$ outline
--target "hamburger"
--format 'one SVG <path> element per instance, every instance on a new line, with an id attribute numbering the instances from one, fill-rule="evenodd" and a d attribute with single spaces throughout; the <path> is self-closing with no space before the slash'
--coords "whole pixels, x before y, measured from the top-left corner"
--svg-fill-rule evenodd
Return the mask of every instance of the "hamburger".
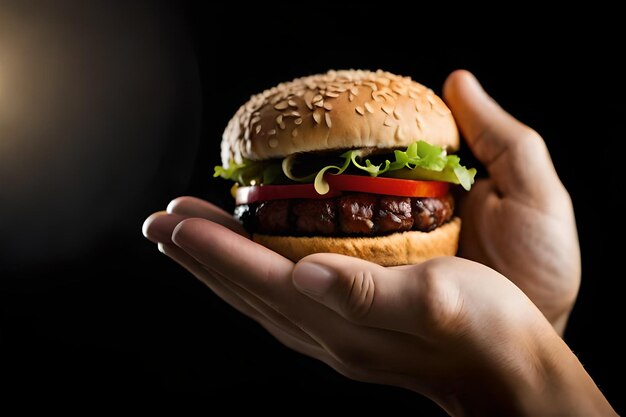
<path id="1" fill-rule="evenodd" d="M 215 167 L 215 175 L 235 182 L 232 190 L 236 203 L 234 215 L 252 235 L 253 240 L 295 261 L 312 253 L 331 252 L 358 257 L 386 266 L 417 263 L 433 257 L 456 254 L 461 223 L 454 215 L 454 201 L 450 191 L 457 184 L 469 190 L 474 181 L 475 170 L 464 167 L 457 156 L 448 154 L 459 147 L 459 134 L 450 110 L 433 91 L 409 78 L 381 71 L 344 70 L 309 76 L 284 83 L 253 96 L 238 110 L 225 129 L 221 145 L 221 166 Z"/>

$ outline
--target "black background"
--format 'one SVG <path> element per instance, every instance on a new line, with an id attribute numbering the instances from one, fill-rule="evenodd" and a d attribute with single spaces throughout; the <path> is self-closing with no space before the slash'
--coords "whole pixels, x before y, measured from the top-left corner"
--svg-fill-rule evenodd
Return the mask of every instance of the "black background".
<path id="1" fill-rule="evenodd" d="M 391 411 L 412 411 L 444 416 L 432 403 L 410 392 L 349 381 L 321 364 L 298 355 L 281 346 L 250 320 L 239 315 L 140 236 L 142 219 L 178 195 L 196 195 L 231 209 L 227 183 L 211 179 L 212 167 L 219 162 L 218 149 L 222 131 L 231 115 L 250 95 L 294 77 L 341 68 L 383 69 L 412 77 L 440 93 L 445 76 L 458 67 L 471 70 L 502 106 L 544 136 L 558 172 L 573 197 L 583 257 L 583 284 L 565 338 L 610 401 L 623 412 L 618 370 L 622 368 L 622 344 L 616 340 L 621 326 L 619 276 L 609 255 L 610 220 L 624 207 L 614 202 L 618 178 L 608 167 L 621 158 L 616 146 L 617 131 L 607 125 L 619 109 L 599 95 L 612 89 L 608 69 L 590 44 L 568 34 L 513 42 L 498 31 L 475 37 L 470 23 L 428 29 L 420 19 L 407 18 L 408 10 L 364 10 L 354 6 L 292 10 L 282 7 L 247 10 L 244 17 L 234 10 L 211 11 L 189 1 L 182 6 L 155 2 L 107 2 L 62 2 L 65 10 L 74 10 L 77 50 L 105 58 L 86 64 L 79 60 L 67 65 L 66 71 L 100 71 L 107 75 L 90 80 L 84 94 L 102 97 L 93 82 L 105 83 L 106 100 L 77 110 L 66 123 L 79 126 L 69 137 L 54 122 L 38 140 L 53 142 L 63 135 L 65 142 L 49 151 L 67 155 L 62 165 L 76 168 L 67 172 L 28 163 L 0 166 L 1 235 L 0 240 L 0 383 L 21 394 L 52 393 L 63 401 L 87 394 L 111 402 L 128 394 L 158 400 L 179 394 L 206 399 L 207 408 L 233 396 L 240 400 L 227 402 L 232 409 L 289 410 L 283 401 L 290 398 L 312 410 L 329 410 L 328 401 L 353 412 L 366 412 L 377 404 Z M 40 24 L 66 27 L 67 14 L 52 13 L 51 8 L 35 2 L 19 11 L 23 17 L 35 12 Z M 25 173 L 54 185 L 19 191 Z M 81 143 L 106 146 L 107 152 L 70 152 Z M 12 159 L 29 161 L 26 147 L 18 148 Z M 129 88 L 114 89 L 125 76 L 130 78 Z M 0 136 L 12 134 L 0 124 Z M 111 78 L 111 67 L 123 69 Z M 147 110 L 159 102 L 158 111 Z M 72 182 L 86 177 L 85 184 Z"/>

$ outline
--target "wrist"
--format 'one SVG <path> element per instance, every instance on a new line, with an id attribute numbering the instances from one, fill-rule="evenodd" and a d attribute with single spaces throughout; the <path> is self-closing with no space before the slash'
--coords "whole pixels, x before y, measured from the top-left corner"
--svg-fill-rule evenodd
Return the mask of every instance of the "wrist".
<path id="1" fill-rule="evenodd" d="M 517 337 L 503 336 L 502 340 L 515 341 L 515 343 L 504 343 L 484 356 L 488 356 L 485 368 L 477 360 L 475 369 L 471 369 L 464 377 L 460 375 L 434 400 L 453 416 L 535 416 L 539 415 L 556 416 L 604 416 L 617 415 L 575 356 L 559 336 L 547 322 L 530 334 L 517 335 Z"/>
<path id="2" fill-rule="evenodd" d="M 618 416 L 574 354 L 560 337 L 555 334 L 546 344 L 542 344 L 540 350 L 537 354 L 537 363 L 536 374 L 534 378 L 535 383 L 530 387 L 528 396 L 524 398 L 519 398 L 520 409 L 525 411 L 525 415 L 586 416 Z"/>

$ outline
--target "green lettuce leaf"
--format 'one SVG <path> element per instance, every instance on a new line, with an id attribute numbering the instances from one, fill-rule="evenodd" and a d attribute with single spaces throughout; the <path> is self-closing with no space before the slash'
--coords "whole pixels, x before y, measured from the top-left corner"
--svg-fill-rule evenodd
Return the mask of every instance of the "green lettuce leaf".
<path id="1" fill-rule="evenodd" d="M 325 180 L 324 175 L 327 171 L 332 170 L 337 171 L 330 174 L 338 175 L 344 172 L 348 167 L 350 165 L 351 151 L 349 151 L 339 156 L 345 160 L 342 166 L 328 165 L 320 169 L 319 171 L 303 177 L 294 176 L 293 169 L 297 159 L 297 154 L 293 154 L 283 159 L 282 164 L 282 171 L 286 177 L 294 181 L 308 183 L 313 182 L 316 191 L 321 195 L 327 194 L 330 188 L 328 182 Z"/>
<path id="2" fill-rule="evenodd" d="M 394 151 L 394 155 L 396 159 L 391 165 L 389 170 L 385 175 L 397 178 L 421 180 L 435 180 L 448 182 L 461 185 L 464 189 L 469 191 L 476 175 L 476 169 L 472 168 L 468 169 L 464 166 L 460 164 L 460 158 L 455 155 L 447 155 L 446 151 L 440 147 L 434 146 L 422 141 L 418 141 L 408 147 L 405 152 L 399 151 Z"/>
<path id="3" fill-rule="evenodd" d="M 443 181 L 461 185 L 464 189 L 469 190 L 474 182 L 476 172 L 474 168 L 468 169 L 460 163 L 460 158 L 455 155 L 448 155 L 443 148 L 429 144 L 423 141 L 417 141 L 407 147 L 405 151 L 395 150 L 393 154 L 393 161 L 387 160 L 377 165 L 365 158 L 372 150 L 360 149 L 350 150 L 337 157 L 324 156 L 320 158 L 343 158 L 343 164 L 330 164 L 319 168 L 307 175 L 297 176 L 293 173 L 294 167 L 298 162 L 298 154 L 293 154 L 280 161 L 265 161 L 261 162 L 245 161 L 240 164 L 231 162 L 227 168 L 215 167 L 215 177 L 219 176 L 223 178 L 235 181 L 242 185 L 263 184 L 270 184 L 286 178 L 294 182 L 313 183 L 317 192 L 325 195 L 329 190 L 329 186 L 323 175 L 327 173 L 338 175 L 343 173 L 350 167 L 363 171 L 372 177 L 383 176 L 407 179 Z"/>
<path id="4" fill-rule="evenodd" d="M 384 168 L 380 168 L 382 164 L 378 165 L 372 164 L 368 158 L 365 162 L 365 166 L 361 165 L 357 162 L 357 158 L 361 159 L 362 151 L 358 150 L 354 150 L 352 151 L 348 151 L 345 155 L 350 155 L 350 160 L 354 166 L 369 173 L 370 176 L 375 177 L 384 173 L 390 168 L 390 161 L 386 160 L 384 163 Z"/>
<path id="5" fill-rule="evenodd" d="M 228 180 L 235 181 L 241 185 L 272 184 L 281 173 L 280 164 L 265 161 L 263 162 L 244 160 L 242 163 L 230 162 L 227 168 L 220 166 L 214 166 L 214 177 L 220 177 Z"/>
<path id="6" fill-rule="evenodd" d="M 469 190 L 474 181 L 476 169 L 468 169 L 460 164 L 460 158 L 455 155 L 448 155 L 443 148 L 429 144 L 423 141 L 417 141 L 410 145 L 405 151 L 395 150 L 394 155 L 395 161 L 391 162 L 387 159 L 384 164 L 373 165 L 369 159 L 365 160 L 365 166 L 358 162 L 360 150 L 349 151 L 351 160 L 355 167 L 362 170 L 375 177 L 381 175 L 398 178 L 421 180 L 436 180 L 460 184 L 464 189 Z"/>

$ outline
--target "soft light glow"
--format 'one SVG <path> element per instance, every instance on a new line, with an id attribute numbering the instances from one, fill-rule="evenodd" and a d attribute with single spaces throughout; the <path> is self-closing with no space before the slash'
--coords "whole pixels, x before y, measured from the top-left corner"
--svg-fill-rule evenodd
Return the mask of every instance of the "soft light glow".
<path id="1" fill-rule="evenodd" d="M 171 11 L 169 3 L 146 0 L 131 2 L 90 1 L 26 2 L 0 0 L 0 237 L 0 263 L 34 262 L 73 256 L 92 247 L 103 237 L 124 233 L 136 234 L 135 225 L 144 214 L 145 198 L 178 194 L 172 188 L 187 180 L 193 168 L 200 123 L 200 86 L 196 63 L 182 17 Z"/>

